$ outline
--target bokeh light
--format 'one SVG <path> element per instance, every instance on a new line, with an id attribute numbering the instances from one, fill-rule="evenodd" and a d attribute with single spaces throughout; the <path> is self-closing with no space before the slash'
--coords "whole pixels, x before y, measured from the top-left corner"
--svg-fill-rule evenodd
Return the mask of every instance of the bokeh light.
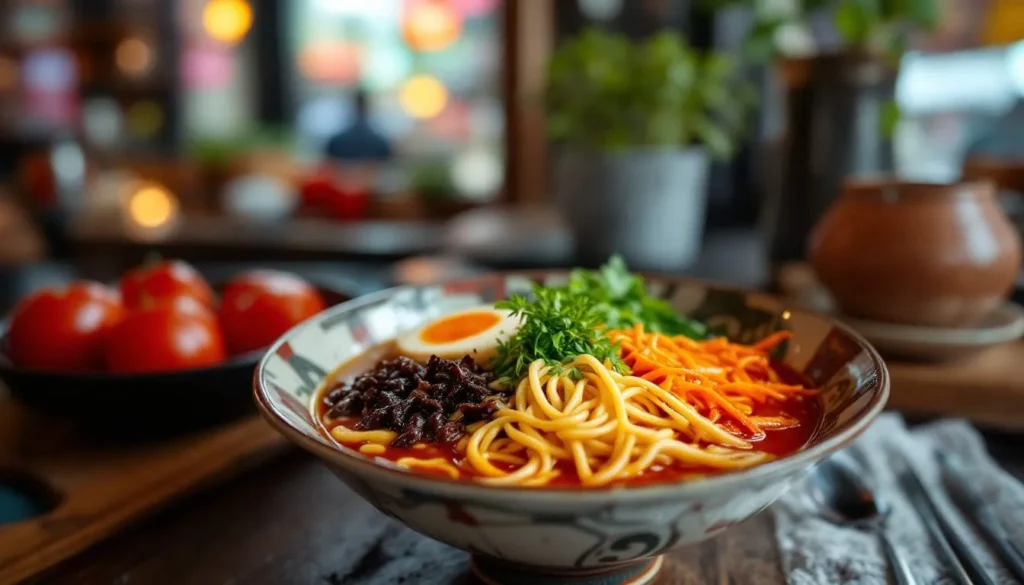
<path id="1" fill-rule="evenodd" d="M 204 29 L 209 36 L 215 40 L 230 44 L 235 44 L 242 40 L 251 28 L 253 21 L 253 12 L 249 3 L 245 0 L 209 0 L 203 10 L 202 20 Z"/>
<path id="2" fill-rule="evenodd" d="M 169 225 L 175 218 L 178 211 L 178 202 L 174 195 L 164 187 L 154 184 L 147 184 L 141 186 L 130 195 L 128 202 L 128 217 L 132 223 L 142 228 L 154 229 Z"/>
<path id="3" fill-rule="evenodd" d="M 121 138 L 123 127 L 123 117 L 120 106 L 115 99 L 108 97 L 95 97 L 84 102 L 82 113 L 82 124 L 85 137 L 95 145 L 103 147 L 111 147 L 116 145 Z"/>
<path id="4" fill-rule="evenodd" d="M 448 94 L 444 85 L 437 78 L 422 74 L 413 76 L 407 80 L 401 89 L 399 99 L 403 109 L 413 117 L 421 119 L 429 119 L 435 117 L 443 111 L 448 101 Z"/>
<path id="5" fill-rule="evenodd" d="M 151 69 L 153 60 L 153 52 L 151 46 L 143 40 L 135 37 L 130 37 L 121 41 L 118 45 L 115 52 L 115 62 L 120 71 L 127 75 L 137 77 L 144 75 Z"/>
<path id="6" fill-rule="evenodd" d="M 579 7 L 581 12 L 587 19 L 602 22 L 610 21 L 616 18 L 620 13 L 623 7 L 623 0 L 579 0 Z"/>
<path id="7" fill-rule="evenodd" d="M 186 86 L 191 89 L 212 89 L 224 87 L 231 82 L 235 69 L 235 63 L 231 53 L 231 49 L 218 45 L 209 45 L 187 48 L 181 60 L 181 70 L 182 78 Z"/>
<path id="8" fill-rule="evenodd" d="M 408 49 L 400 43 L 380 43 L 369 47 L 362 76 L 363 83 L 370 89 L 374 91 L 385 91 L 392 90 L 398 87 L 411 71 L 412 63 Z"/>
<path id="9" fill-rule="evenodd" d="M 464 16 L 468 18 L 484 16 L 494 11 L 498 5 L 498 0 L 452 0 L 457 10 Z"/>
<path id="10" fill-rule="evenodd" d="M 424 52 L 439 51 L 446 48 L 458 39 L 462 28 L 462 20 L 457 11 L 448 0 L 407 0 L 403 17 L 402 30 L 407 44 L 414 50 Z"/>
<path id="11" fill-rule="evenodd" d="M 485 200 L 491 197 L 500 189 L 504 176 L 504 167 L 500 158 L 494 150 L 490 150 L 480 147 L 475 147 L 467 150 L 459 155 L 454 161 L 452 171 L 452 179 L 456 188 L 465 198 L 475 200 Z"/>
<path id="12" fill-rule="evenodd" d="M 298 55 L 298 66 L 300 70 L 307 79 L 327 83 L 346 84 L 352 82 L 359 76 L 362 64 L 363 50 L 361 46 L 341 41 L 325 41 L 312 42 L 304 47 Z"/>

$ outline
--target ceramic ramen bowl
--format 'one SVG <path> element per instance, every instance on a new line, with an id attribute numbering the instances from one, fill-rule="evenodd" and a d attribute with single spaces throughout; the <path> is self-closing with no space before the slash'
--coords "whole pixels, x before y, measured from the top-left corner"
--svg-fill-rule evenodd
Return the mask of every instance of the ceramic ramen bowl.
<path id="1" fill-rule="evenodd" d="M 821 389 L 821 415 L 807 445 L 794 454 L 749 469 L 683 482 L 595 489 L 495 487 L 419 474 L 335 443 L 321 434 L 312 409 L 313 396 L 327 374 L 362 351 L 448 312 L 505 298 L 512 292 L 528 292 L 532 277 L 551 285 L 565 280 L 565 273 L 495 275 L 436 287 L 391 289 L 333 307 L 292 329 L 270 349 L 258 365 L 254 379 L 255 398 L 263 415 L 281 433 L 322 460 L 345 483 L 380 510 L 425 535 L 473 554 L 472 568 L 489 583 L 538 583 L 539 573 L 576 583 L 643 583 L 654 576 L 667 550 L 707 539 L 767 508 L 818 461 L 852 441 L 882 410 L 889 393 L 888 374 L 877 352 L 852 329 L 825 317 L 785 306 L 782 301 L 760 293 L 739 291 L 679 278 L 647 278 L 651 292 L 670 300 L 678 311 L 718 328 L 734 340 L 750 344 L 780 329 L 792 330 L 793 338 L 777 349 L 777 359 Z"/>

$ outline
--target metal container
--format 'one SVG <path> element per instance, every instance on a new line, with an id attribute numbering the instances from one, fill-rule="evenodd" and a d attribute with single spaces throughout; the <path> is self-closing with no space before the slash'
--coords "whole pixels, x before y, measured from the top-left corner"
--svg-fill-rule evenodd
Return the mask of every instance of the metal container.
<path id="1" fill-rule="evenodd" d="M 592 152 L 566 151 L 559 156 L 556 167 L 555 199 L 557 207 L 573 236 L 577 262 L 586 265 L 598 265 L 613 254 L 620 253 L 631 266 L 645 269 L 675 271 L 684 269 L 696 261 L 699 254 L 705 219 L 709 157 L 702 148 L 676 149 L 638 149 L 619 152 Z"/>
<path id="2" fill-rule="evenodd" d="M 897 70 L 882 59 L 850 53 L 784 60 L 779 71 L 784 99 L 784 129 L 776 149 L 776 165 L 768 165 L 772 176 L 766 178 L 770 186 L 762 207 L 761 222 L 773 271 L 784 263 L 804 260 L 807 237 L 816 222 L 842 191 L 843 182 L 848 176 L 862 174 L 888 174 L 895 168 L 892 143 L 883 126 L 883 117 L 894 97 Z"/>

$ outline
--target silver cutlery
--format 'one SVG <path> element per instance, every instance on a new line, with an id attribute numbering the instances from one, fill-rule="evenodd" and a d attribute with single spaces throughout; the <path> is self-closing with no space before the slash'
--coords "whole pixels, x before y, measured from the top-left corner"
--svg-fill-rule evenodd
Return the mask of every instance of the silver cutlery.
<path id="1" fill-rule="evenodd" d="M 966 542 L 958 533 L 937 503 L 933 496 L 924 485 L 911 465 L 904 458 L 903 467 L 897 474 L 900 485 L 909 498 L 939 551 L 953 571 L 952 577 L 961 585 L 995 585 L 995 581 L 985 571 L 976 555 L 971 551 Z"/>
<path id="2" fill-rule="evenodd" d="M 835 524 L 844 524 L 871 531 L 880 539 L 895 580 L 898 585 L 916 585 L 917 582 L 904 558 L 887 535 L 885 528 L 891 509 L 887 501 L 874 494 L 851 467 L 831 457 L 819 464 L 812 473 L 811 482 L 811 496 L 819 506 L 824 517 Z"/>
<path id="3" fill-rule="evenodd" d="M 1011 571 L 1018 580 L 1024 583 L 1024 553 L 1011 539 L 988 502 L 973 486 L 974 484 L 960 461 L 954 456 L 937 451 L 936 456 L 942 475 L 942 480 L 951 500 L 959 507 L 966 517 L 970 518 L 997 552 L 1003 562 Z"/>

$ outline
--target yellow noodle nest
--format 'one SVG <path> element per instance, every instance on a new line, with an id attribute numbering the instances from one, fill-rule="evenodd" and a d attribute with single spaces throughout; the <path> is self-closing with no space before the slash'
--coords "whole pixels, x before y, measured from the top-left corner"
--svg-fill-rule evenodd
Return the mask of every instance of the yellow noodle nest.
<path id="1" fill-rule="evenodd" d="M 618 374 L 590 355 L 580 355 L 571 364 L 583 377 L 577 381 L 567 374 L 568 367 L 557 375 L 539 359 L 530 365 L 527 377 L 518 383 L 513 406 L 499 410 L 491 421 L 474 425 L 465 447 L 466 462 L 481 476 L 479 481 L 493 485 L 538 486 L 546 484 L 559 475 L 558 462 L 571 462 L 583 486 L 599 486 L 639 475 L 654 465 L 691 465 L 724 469 L 748 467 L 772 458 L 769 454 L 752 451 L 750 443 L 728 432 L 697 412 L 692 406 L 675 394 L 639 377 Z"/>

